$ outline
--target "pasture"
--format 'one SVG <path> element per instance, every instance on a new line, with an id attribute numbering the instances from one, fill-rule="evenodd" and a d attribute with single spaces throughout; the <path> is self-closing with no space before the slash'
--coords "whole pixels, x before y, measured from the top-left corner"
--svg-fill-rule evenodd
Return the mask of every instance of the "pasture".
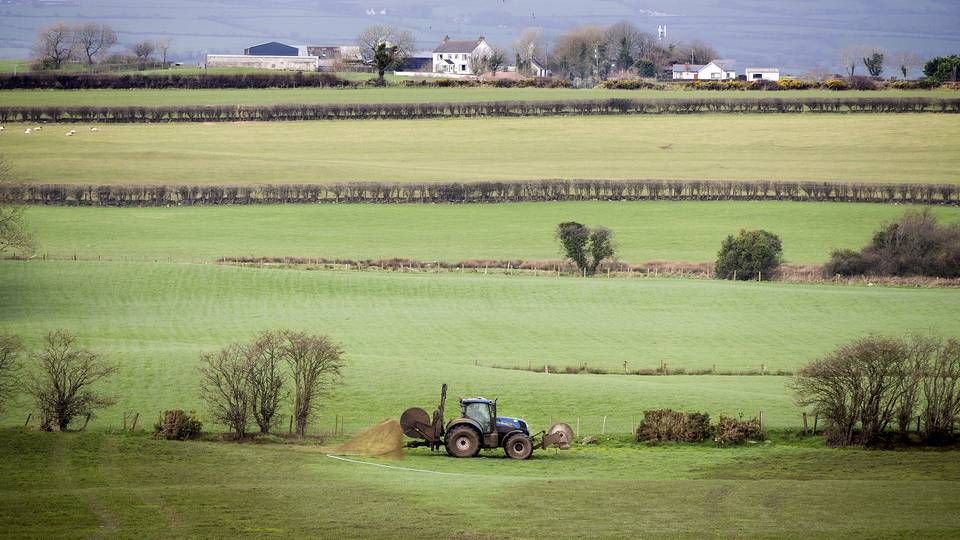
<path id="1" fill-rule="evenodd" d="M 797 285 L 707 280 L 624 279 L 362 272 L 259 269 L 176 263 L 156 263 L 8 261 L 0 263 L 0 330 L 18 333 L 34 345 L 50 329 L 68 328 L 123 369 L 105 387 L 120 400 L 95 423 L 100 427 L 119 425 L 123 411 L 139 411 L 151 418 L 163 408 L 203 409 L 198 397 L 196 364 L 200 353 L 213 351 L 233 341 L 246 340 L 261 330 L 285 327 L 328 333 L 344 345 L 348 360 L 345 385 L 324 408 L 317 429 L 329 429 L 334 414 L 345 416 L 348 433 L 397 414 L 410 405 L 433 406 L 440 382 L 448 382 L 455 395 L 496 394 L 515 413 L 541 427 L 556 419 L 579 419 L 598 430 L 604 415 L 608 432 L 627 432 L 646 408 L 669 407 L 731 415 L 762 410 L 769 427 L 798 427 L 800 414 L 786 386 L 789 378 L 776 376 L 687 376 L 563 375 L 496 369 L 490 366 L 589 366 L 616 369 L 655 368 L 665 361 L 671 368 L 733 370 L 792 370 L 854 338 L 871 333 L 931 332 L 944 335 L 960 334 L 960 290 Z M 29 407 L 13 407 L 2 423 L 23 422 Z"/>
<path id="2" fill-rule="evenodd" d="M 453 262 L 474 259 L 545 260 L 561 257 L 554 233 L 557 223 L 570 220 L 609 227 L 615 232 L 619 259 L 633 263 L 657 260 L 697 262 L 713 260 L 723 238 L 742 229 L 767 229 L 782 237 L 786 262 L 797 264 L 822 264 L 834 248 L 858 249 L 868 242 L 881 223 L 898 218 L 908 207 L 876 204 L 789 202 L 573 202 L 449 205 L 287 205 L 156 208 L 30 207 L 26 213 L 28 225 L 36 236 L 40 253 L 56 258 L 106 259 L 139 261 L 206 262 L 229 256 L 287 256 L 359 259 L 401 258 Z M 935 206 L 934 213 L 944 222 L 960 222 L 960 208 Z"/>
<path id="3" fill-rule="evenodd" d="M 133 106 L 309 104 L 465 102 L 511 101 L 569 101 L 617 98 L 646 99 L 694 98 L 719 99 L 787 99 L 823 97 L 887 98 L 908 97 L 950 98 L 960 95 L 957 91 L 948 89 L 855 91 L 805 90 L 768 92 L 748 91 L 672 90 L 636 90 L 516 88 L 472 87 L 459 88 L 401 87 L 373 87 L 340 89 L 332 88 L 215 89 L 136 89 L 122 90 L 106 89 L 68 90 L 5 90 L 0 93 L 0 106 Z M 372 74 L 352 74 L 348 79 L 361 80 L 372 78 Z M 215 73 L 244 72 L 238 68 L 223 68 Z M 390 82 L 398 82 L 397 77 L 391 77 Z M 185 70 L 174 70 L 174 74 Z"/>
<path id="4" fill-rule="evenodd" d="M 14 537 L 55 536 L 69 538 L 102 535 L 147 538 L 181 536 L 464 537 L 660 537 L 748 536 L 761 538 L 863 536 L 952 537 L 960 527 L 960 462 L 949 452 L 886 452 L 826 449 L 811 440 L 775 438 L 772 444 L 726 449 L 692 445 L 630 448 L 615 444 L 539 454 L 527 462 L 506 461 L 499 452 L 473 460 L 455 460 L 418 450 L 401 463 L 370 460 L 378 465 L 399 466 L 416 470 L 402 470 L 344 462 L 326 457 L 323 447 L 157 442 L 141 435 L 108 435 L 103 433 L 37 434 L 8 429 L 0 431 L 0 519 L 6 535 Z"/>
<path id="5" fill-rule="evenodd" d="M 0 151 L 11 164 L 18 180 L 47 183 L 153 184 L 317 183 L 354 180 L 415 182 L 538 179 L 549 178 L 797 180 L 956 183 L 960 140 L 960 123 L 951 115 L 916 114 L 826 115 L 703 115 L 689 116 L 653 116 L 448 119 L 429 120 L 131 125 L 104 125 L 94 134 L 84 125 L 47 125 L 42 132 L 24 135 L 25 125 L 10 124 L 0 138 Z M 75 137 L 63 136 L 70 128 L 79 131 Z"/>

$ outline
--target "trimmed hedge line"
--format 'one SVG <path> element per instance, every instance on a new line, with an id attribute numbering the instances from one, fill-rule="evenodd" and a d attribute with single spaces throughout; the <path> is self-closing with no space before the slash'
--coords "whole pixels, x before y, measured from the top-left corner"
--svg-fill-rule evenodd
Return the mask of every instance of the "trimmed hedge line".
<path id="1" fill-rule="evenodd" d="M 269 73 L 227 74 L 186 74 L 180 73 L 158 74 L 86 74 L 43 73 L 0 74 L 0 90 L 25 89 L 169 89 L 272 88 L 321 87 L 351 87 L 357 84 L 330 73 L 277 72 Z"/>
<path id="2" fill-rule="evenodd" d="M 341 182 L 328 184 L 218 185 L 188 186 L 23 184 L 0 186 L 0 192 L 26 204 L 49 205 L 134 206 L 353 203 L 484 203 L 597 200 L 633 201 L 652 200 L 763 200 L 941 204 L 960 205 L 960 184 L 878 184 L 870 183 L 765 181 L 585 180 L 545 180 L 540 181 L 440 183 Z"/>
<path id="3" fill-rule="evenodd" d="M 526 116 L 730 113 L 960 113 L 960 98 L 915 98 L 816 98 L 782 99 L 776 98 L 742 99 L 681 98 L 675 99 L 630 99 L 620 98 L 580 101 L 531 101 L 447 103 L 345 104 L 290 104 L 261 106 L 227 105 L 147 107 L 140 106 L 98 107 L 87 106 L 0 107 L 0 122 L 89 122 L 112 123 L 252 121 L 285 121 L 363 119 L 414 119 L 448 117 L 521 117 Z"/>

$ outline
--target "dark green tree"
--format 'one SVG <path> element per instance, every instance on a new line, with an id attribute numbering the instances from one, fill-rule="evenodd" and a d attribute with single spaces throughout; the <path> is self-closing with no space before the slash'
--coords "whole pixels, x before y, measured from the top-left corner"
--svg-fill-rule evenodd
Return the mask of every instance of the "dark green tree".
<path id="1" fill-rule="evenodd" d="M 874 77 L 878 77 L 883 73 L 884 54 L 878 51 L 876 51 L 871 54 L 863 58 L 863 63 L 867 68 L 870 75 Z"/>
<path id="2" fill-rule="evenodd" d="M 579 271 L 592 275 L 603 261 L 615 255 L 615 247 L 613 241 L 613 231 L 604 227 L 591 228 L 576 222 L 565 222 L 558 225 L 556 237 L 560 240 L 564 255 L 576 264 Z"/>
<path id="3" fill-rule="evenodd" d="M 758 277 L 762 279 L 767 278 L 779 267 L 782 257 L 782 244 L 778 236 L 763 230 L 741 230 L 736 237 L 730 235 L 722 243 L 715 266 L 715 274 L 717 278 L 724 279 L 750 280 Z"/>
<path id="4" fill-rule="evenodd" d="M 638 60 L 636 66 L 641 77 L 656 77 L 656 66 L 653 61 L 645 58 Z"/>
<path id="5" fill-rule="evenodd" d="M 954 55 L 950 56 L 939 56 L 932 59 L 925 64 L 923 71 L 925 76 L 934 81 L 940 83 L 958 80 L 958 71 L 960 71 L 960 55 Z"/>

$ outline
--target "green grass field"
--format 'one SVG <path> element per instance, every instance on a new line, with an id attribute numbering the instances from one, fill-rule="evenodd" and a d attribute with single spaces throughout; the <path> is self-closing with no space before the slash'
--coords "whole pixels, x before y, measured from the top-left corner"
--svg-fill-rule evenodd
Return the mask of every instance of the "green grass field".
<path id="1" fill-rule="evenodd" d="M 58 183 L 175 184 L 311 183 L 347 180 L 456 181 L 562 178 L 764 179 L 887 182 L 959 182 L 960 124 L 953 115 L 918 115 L 800 116 L 730 115 L 460 119 L 374 121 L 124 125 L 103 125 L 100 132 L 90 133 L 86 125 L 48 125 L 40 134 L 24 135 L 24 125 L 9 125 L 0 138 L 0 150 L 21 180 Z M 63 136 L 69 128 L 79 130 L 76 137 Z"/>
<path id="2" fill-rule="evenodd" d="M 741 202 L 570 202 L 460 205 L 298 205 L 156 208 L 30 207 L 26 213 L 28 225 L 37 238 L 38 253 L 60 258 L 72 257 L 123 260 L 195 262 L 211 261 L 224 256 L 292 256 L 365 259 L 400 257 L 428 261 L 455 262 L 470 259 L 555 259 L 560 257 L 554 231 L 557 224 L 570 219 L 615 230 L 619 259 L 632 263 L 656 260 L 699 262 L 713 260 L 723 238 L 743 228 L 771 230 L 783 239 L 785 260 L 792 263 L 822 264 L 834 248 L 862 248 L 882 222 L 894 220 L 906 210 L 904 206 L 831 203 Z M 944 222 L 960 222 L 960 208 L 936 207 L 933 212 Z"/>
<path id="3" fill-rule="evenodd" d="M 671 368 L 732 370 L 753 369 L 795 369 L 838 345 L 868 333 L 930 332 L 952 336 L 960 333 L 960 290 L 735 283 L 721 281 L 510 276 L 259 269 L 188 264 L 9 261 L 0 264 L 0 330 L 17 332 L 34 345 L 47 330 L 66 327 L 123 368 L 108 387 L 120 401 L 104 415 L 100 425 L 117 425 L 124 410 L 151 413 L 171 407 L 200 408 L 195 367 L 199 354 L 270 328 L 287 327 L 328 333 L 344 345 L 349 364 L 344 388 L 324 411 L 323 425 L 336 413 L 346 416 L 348 429 L 357 430 L 383 417 L 395 417 L 410 403 L 430 407 L 441 382 L 448 382 L 454 395 L 491 394 L 537 426 L 562 418 L 599 428 L 601 417 L 607 414 L 609 431 L 628 432 L 633 418 L 652 406 L 704 410 L 712 414 L 763 411 L 770 427 L 797 427 L 800 415 L 786 387 L 787 378 L 774 376 L 675 376 L 665 377 L 558 375 L 494 369 L 489 366 L 587 365 L 611 369 L 656 367 L 665 361 Z M 23 421 L 29 408 L 14 407 L 5 422 Z"/>
<path id="4" fill-rule="evenodd" d="M 594 89 L 480 88 L 418 88 L 388 87 L 383 88 L 335 89 L 330 88 L 181 90 L 177 89 L 97 90 L 5 90 L 0 93 L 0 106 L 135 106 L 202 105 L 227 104 L 262 105 L 294 103 L 395 103 L 580 100 L 619 98 L 653 99 L 690 98 L 759 99 L 773 98 L 786 99 L 808 97 L 957 97 L 959 92 L 951 90 L 900 90 L 853 92 L 838 92 L 826 90 L 785 91 L 773 92 L 735 91 L 724 92 L 701 90 L 616 90 Z M 352 74 L 351 79 L 362 80 L 371 78 L 371 74 Z"/>
<path id="5" fill-rule="evenodd" d="M 621 444 L 539 454 L 524 463 L 501 458 L 501 453 L 471 460 L 458 460 L 417 450 L 401 462 L 366 461 L 387 467 L 344 462 L 326 457 L 323 447 L 160 442 L 139 435 L 75 434 L 38 434 L 9 429 L 0 431 L 0 519 L 6 536 L 80 538 L 93 536 L 149 538 L 191 536 L 373 537 L 568 538 L 747 536 L 761 538 L 805 537 L 953 537 L 960 528 L 960 469 L 952 452 L 886 452 L 826 449 L 810 440 L 780 439 L 754 447 L 719 449 L 706 446 L 633 447 Z"/>

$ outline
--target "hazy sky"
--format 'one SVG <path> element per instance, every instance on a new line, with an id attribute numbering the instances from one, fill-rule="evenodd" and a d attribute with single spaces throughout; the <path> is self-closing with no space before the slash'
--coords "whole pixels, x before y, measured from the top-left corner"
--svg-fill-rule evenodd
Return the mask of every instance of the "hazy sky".
<path id="1" fill-rule="evenodd" d="M 185 58 L 197 58 L 206 52 L 240 52 L 245 46 L 271 40 L 300 44 L 335 44 L 351 42 L 363 27 L 377 23 L 390 23 L 413 31 L 421 48 L 430 50 L 444 35 L 465 38 L 481 35 L 508 49 L 512 38 L 526 26 L 542 26 L 549 38 L 576 24 L 608 24 L 625 19 L 654 34 L 659 24 L 667 25 L 669 41 L 701 39 L 713 44 L 724 57 L 737 58 L 739 65 L 769 65 L 800 72 L 816 65 L 839 71 L 839 49 L 850 44 L 878 45 L 892 51 L 905 48 L 926 56 L 960 51 L 960 0 L 925 0 L 903 1 L 881 0 L 778 0 L 607 0 L 585 1 L 559 0 L 487 0 L 465 1 L 414 0 L 277 0 L 163 1 L 78 0 L 76 6 L 37 6 L 30 0 L 11 4 L 0 4 L 0 57 L 25 57 L 38 27 L 60 20 L 90 19 L 106 21 L 119 31 L 123 44 L 165 35 L 173 39 L 175 52 Z"/>

